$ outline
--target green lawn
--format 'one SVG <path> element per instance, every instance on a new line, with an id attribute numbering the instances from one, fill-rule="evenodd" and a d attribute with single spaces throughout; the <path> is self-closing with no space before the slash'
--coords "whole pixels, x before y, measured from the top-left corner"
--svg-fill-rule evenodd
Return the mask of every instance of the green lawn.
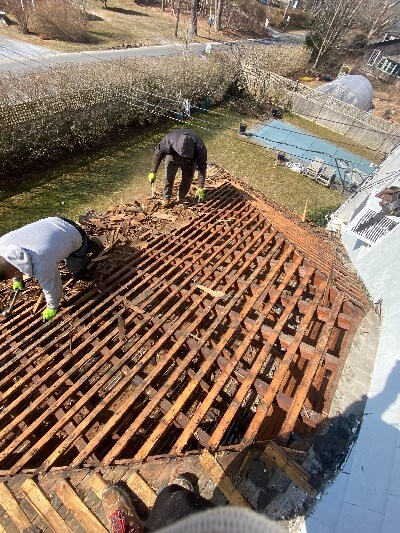
<path id="1" fill-rule="evenodd" d="M 11 190 L 0 194 L 0 210 L 2 214 L 2 233 L 46 216 L 66 216 L 74 219 L 91 208 L 101 213 L 112 203 L 130 203 L 139 195 L 148 195 L 151 191 L 146 177 L 150 170 L 155 146 L 168 131 L 185 125 L 171 122 L 141 131 L 133 132 L 123 140 L 115 140 L 116 144 L 66 163 L 53 170 L 44 171 L 31 178 L 22 176 Z M 319 185 L 284 166 L 275 166 L 276 154 L 237 134 L 241 115 L 219 108 L 224 115 L 213 113 L 197 115 L 200 120 L 191 120 L 186 126 L 198 131 L 208 146 L 209 162 L 217 163 L 236 176 L 262 191 L 269 198 L 300 214 L 308 201 L 308 217 L 314 218 L 327 210 L 333 210 L 344 201 L 343 195 Z M 161 188 L 163 172 L 163 164 L 158 172 L 157 191 Z"/>
<path id="2" fill-rule="evenodd" d="M 207 144 L 209 156 L 209 160 L 220 164 L 234 175 L 260 190 L 273 200 L 300 214 L 301 214 L 307 201 L 310 216 L 317 215 L 320 211 L 329 208 L 333 209 L 344 201 L 343 195 L 315 183 L 308 178 L 290 170 L 285 166 L 275 166 L 276 153 L 252 142 L 248 138 L 237 135 L 238 128 L 241 117 L 230 112 L 228 116 L 221 116 L 211 113 L 207 117 L 209 131 L 199 129 L 198 133 L 203 136 Z"/>

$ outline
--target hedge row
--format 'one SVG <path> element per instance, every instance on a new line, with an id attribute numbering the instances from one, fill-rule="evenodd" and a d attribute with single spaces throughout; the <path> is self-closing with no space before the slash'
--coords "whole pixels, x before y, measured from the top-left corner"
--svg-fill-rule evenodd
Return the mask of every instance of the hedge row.
<path id="1" fill-rule="evenodd" d="M 271 47 L 257 47 L 253 54 L 249 49 L 238 48 L 235 52 L 226 53 L 212 52 L 205 57 L 181 55 L 170 58 L 130 59 L 34 70 L 0 77 L 0 173 L 3 177 L 22 169 L 26 170 L 41 160 L 56 160 L 78 149 L 88 149 L 98 144 L 115 130 L 154 123 L 183 112 L 186 98 L 193 105 L 201 106 L 205 98 L 211 106 L 220 103 L 227 95 L 244 86 L 241 78 L 242 62 L 253 62 L 264 69 L 266 65 L 279 64 L 281 73 L 283 64 L 288 74 L 299 65 L 299 54 L 294 53 L 293 47 L 275 46 Z M 301 62 L 306 56 L 300 52 Z"/>

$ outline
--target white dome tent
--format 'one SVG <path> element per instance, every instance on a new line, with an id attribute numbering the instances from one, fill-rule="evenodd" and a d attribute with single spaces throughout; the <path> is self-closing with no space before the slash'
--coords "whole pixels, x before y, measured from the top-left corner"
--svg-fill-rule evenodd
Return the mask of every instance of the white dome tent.
<path id="1" fill-rule="evenodd" d="M 359 75 L 346 75 L 321 86 L 316 89 L 317 91 L 331 96 L 365 111 L 370 111 L 373 107 L 372 101 L 373 95 L 373 89 L 371 83 L 365 76 Z"/>

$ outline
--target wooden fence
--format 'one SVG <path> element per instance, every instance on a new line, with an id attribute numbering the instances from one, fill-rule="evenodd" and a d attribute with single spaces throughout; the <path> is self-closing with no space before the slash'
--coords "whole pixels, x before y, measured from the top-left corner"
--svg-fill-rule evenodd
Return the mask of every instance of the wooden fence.
<path id="1" fill-rule="evenodd" d="M 304 85 L 271 72 L 264 72 L 252 69 L 245 69 L 244 74 L 248 91 L 258 99 L 271 98 L 275 99 L 278 94 L 283 107 L 288 110 L 333 131 L 339 133 L 365 147 L 383 154 L 389 154 L 400 142 L 400 128 L 395 124 L 391 124 L 382 119 L 335 98 L 319 92 Z"/>

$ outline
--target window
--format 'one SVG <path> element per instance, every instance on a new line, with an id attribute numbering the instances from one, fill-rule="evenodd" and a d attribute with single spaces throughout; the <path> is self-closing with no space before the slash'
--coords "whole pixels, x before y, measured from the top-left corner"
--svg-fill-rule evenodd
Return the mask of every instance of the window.
<path id="1" fill-rule="evenodd" d="M 379 50 L 374 50 L 367 62 L 367 63 L 369 66 L 373 66 L 381 54 L 381 51 Z"/>
<path id="2" fill-rule="evenodd" d="M 387 58 L 383 58 L 378 62 L 377 66 L 380 70 L 386 73 L 391 75 L 392 74 L 397 70 L 398 66 L 397 62 L 392 61 Z"/>
<path id="3" fill-rule="evenodd" d="M 386 68 L 388 63 L 389 63 L 389 60 L 383 57 L 383 58 L 380 59 L 376 66 L 378 66 L 376 67 L 384 72 L 386 72 Z"/>

